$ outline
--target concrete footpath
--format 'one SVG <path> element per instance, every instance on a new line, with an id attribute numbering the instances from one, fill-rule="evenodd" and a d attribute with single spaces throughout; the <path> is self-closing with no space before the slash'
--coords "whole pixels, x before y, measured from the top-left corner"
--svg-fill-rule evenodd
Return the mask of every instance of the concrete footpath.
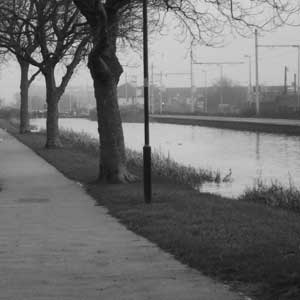
<path id="1" fill-rule="evenodd" d="M 227 286 L 216 282 L 183 265 L 145 239 L 129 231 L 116 220 L 108 215 L 106 209 L 95 205 L 95 203 L 79 185 L 69 180 L 29 149 L 5 132 L 0 129 L 0 185 L 3 189 L 0 193 L 0 300 L 89 300 L 93 299 L 138 300 L 148 299 L 163 300 L 174 299 L 229 300 L 246 299 L 244 296 L 231 292 Z"/>

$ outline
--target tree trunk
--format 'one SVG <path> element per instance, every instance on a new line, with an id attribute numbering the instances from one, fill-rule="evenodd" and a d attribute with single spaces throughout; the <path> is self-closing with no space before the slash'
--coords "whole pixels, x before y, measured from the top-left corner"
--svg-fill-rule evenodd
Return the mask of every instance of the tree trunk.
<path id="1" fill-rule="evenodd" d="M 118 104 L 117 89 L 118 82 L 122 69 L 117 58 L 113 52 L 111 57 L 106 57 L 104 65 L 98 62 L 103 60 L 93 53 L 89 57 L 89 66 L 92 77 L 94 81 L 94 89 L 97 107 L 98 123 L 98 128 L 100 144 L 99 178 L 98 179 L 112 183 L 117 183 L 133 181 L 135 177 L 129 173 L 126 167 L 126 160 L 124 139 L 121 118 Z M 115 72 L 109 71 L 106 69 L 109 64 L 110 70 L 115 70 Z"/>
<path id="2" fill-rule="evenodd" d="M 21 71 L 20 94 L 20 125 L 19 130 L 21 134 L 23 134 L 30 131 L 29 124 L 28 102 L 29 96 L 29 84 L 28 74 L 29 68 L 29 63 L 23 61 L 19 61 L 19 63 Z"/>
<path id="3" fill-rule="evenodd" d="M 98 127 L 100 146 L 99 179 L 113 183 L 133 181 L 135 177 L 129 173 L 126 167 L 125 146 L 121 119 L 118 105 L 117 90 L 117 85 L 123 70 L 116 55 L 116 42 L 119 30 L 118 11 L 109 6 L 103 1 L 79 1 L 73 0 L 82 13 L 87 19 L 87 21 L 91 27 L 91 32 L 93 36 L 93 48 L 89 56 L 88 66 L 94 82 L 94 89 L 97 107 Z"/>
<path id="4" fill-rule="evenodd" d="M 127 181 L 127 177 L 128 173 L 126 169 L 125 149 L 123 132 L 117 98 L 117 87 L 114 81 L 112 79 L 105 81 L 97 79 L 94 82 L 95 95 L 97 103 L 98 127 L 100 142 L 100 152 L 99 175 L 99 179 L 114 183 Z"/>
<path id="5" fill-rule="evenodd" d="M 46 143 L 46 148 L 56 148 L 61 146 L 61 143 L 59 137 L 58 119 L 59 115 L 58 108 L 58 97 L 56 91 L 56 86 L 54 74 L 54 68 L 50 66 L 44 74 L 46 85 L 46 93 L 47 111 L 46 134 L 47 132 Z"/>

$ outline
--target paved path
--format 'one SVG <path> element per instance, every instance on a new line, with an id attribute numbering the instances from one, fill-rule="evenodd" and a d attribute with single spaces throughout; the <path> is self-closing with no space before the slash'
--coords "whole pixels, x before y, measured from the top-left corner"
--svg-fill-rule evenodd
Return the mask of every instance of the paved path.
<path id="1" fill-rule="evenodd" d="M 299 127 L 300 125 L 300 120 L 281 119 L 259 118 L 246 118 L 230 117 L 208 116 L 202 116 L 180 115 L 158 115 L 154 114 L 150 116 L 157 119 L 168 119 L 189 120 L 214 121 L 217 122 L 235 122 L 239 123 L 258 124 L 270 125 L 287 126 L 292 126 Z"/>
<path id="2" fill-rule="evenodd" d="M 136 299 L 175 300 L 195 299 L 208 300 L 231 300 L 244 299 L 244 297 L 232 292 L 224 285 L 217 283 L 180 263 L 148 241 L 127 230 L 114 219 L 108 215 L 106 209 L 94 205 L 94 201 L 83 191 L 79 185 L 67 179 L 55 169 L 26 147 L 0 129 L 0 183 L 4 189 L 0 193 L 0 300 L 88 300 L 95 299 L 132 300 Z"/>

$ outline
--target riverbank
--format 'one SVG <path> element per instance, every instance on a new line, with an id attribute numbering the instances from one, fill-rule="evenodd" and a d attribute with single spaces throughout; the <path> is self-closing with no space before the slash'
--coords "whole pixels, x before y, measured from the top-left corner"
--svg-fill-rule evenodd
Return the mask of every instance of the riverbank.
<path id="1" fill-rule="evenodd" d="M 259 118 L 219 117 L 220 116 L 202 116 L 180 115 L 151 115 L 150 118 L 152 122 L 156 122 L 173 124 L 190 125 L 202 126 L 235 130 L 244 131 L 262 132 L 279 134 L 296 135 L 300 135 L 300 120 L 279 119 Z"/>
<path id="2" fill-rule="evenodd" d="M 39 133 L 19 135 L 14 128 L 2 122 L 2 127 L 6 127 L 11 132 L 20 140 L 53 165 L 68 177 L 83 184 L 88 192 L 94 197 L 98 204 L 107 207 L 111 215 L 115 216 L 130 229 L 156 243 L 163 249 L 171 253 L 179 260 L 217 279 L 228 282 L 233 286 L 245 291 L 259 299 L 299 299 L 300 295 L 300 225 L 299 214 L 269 207 L 259 204 L 232 200 L 213 195 L 201 194 L 185 186 L 173 183 L 165 178 L 157 176 L 153 178 L 153 202 L 150 206 L 143 204 L 143 192 L 141 182 L 128 185 L 110 185 L 93 183 L 97 177 L 97 156 L 79 147 L 74 148 L 70 142 L 63 140 L 64 148 L 52 150 L 44 150 L 45 136 Z"/>
<path id="3" fill-rule="evenodd" d="M 240 294 L 229 290 L 228 285 L 217 282 L 175 260 L 172 256 L 158 248 L 156 245 L 126 229 L 117 219 L 108 215 L 106 207 L 96 206 L 94 201 L 79 184 L 70 180 L 19 141 L 0 128 L 0 179 L 3 183 L 3 189 L 0 195 L 0 238 L 1 242 L 0 263 L 0 283 L 1 299 L 10 300 L 19 300 L 23 299 L 38 300 L 44 299 L 79 300 L 111 299 L 166 300 L 182 299 L 187 300 L 246 300 Z"/>

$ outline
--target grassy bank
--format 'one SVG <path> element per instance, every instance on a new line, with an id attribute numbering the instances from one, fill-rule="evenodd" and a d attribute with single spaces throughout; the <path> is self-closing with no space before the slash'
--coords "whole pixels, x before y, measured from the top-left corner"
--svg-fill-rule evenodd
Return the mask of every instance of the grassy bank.
<path id="1" fill-rule="evenodd" d="M 252 202 L 259 203 L 273 207 L 281 208 L 290 210 L 300 212 L 300 190 L 290 181 L 288 186 L 283 185 L 279 182 L 274 182 L 268 183 L 264 182 L 260 177 L 256 182 L 253 187 L 247 188 L 243 194 L 239 198 L 239 200 Z"/>
<path id="2" fill-rule="evenodd" d="M 152 171 L 154 175 L 169 179 L 175 182 L 189 186 L 193 188 L 196 188 L 204 182 L 211 182 L 217 180 L 220 176 L 219 172 L 214 172 L 210 170 L 205 170 L 188 166 L 181 165 L 169 157 L 165 157 L 162 153 L 154 152 L 152 154 Z M 94 156 L 98 157 L 99 144 L 98 139 L 93 138 L 84 132 L 78 133 L 68 130 L 69 131 L 61 130 L 60 133 L 60 137 L 65 144 L 72 145 L 72 147 L 82 151 L 82 150 Z M 141 176 L 141 173 L 143 165 L 143 158 L 142 153 L 127 148 L 126 151 L 127 163 L 127 167 L 137 173 Z"/>
<path id="3" fill-rule="evenodd" d="M 93 183 L 97 177 L 98 158 L 92 151 L 79 144 L 74 148 L 74 142 L 63 138 L 64 149 L 44 150 L 45 136 L 40 133 L 20 135 L 12 128 L 2 122 L 2 126 L 6 126 L 19 139 L 52 164 L 69 178 L 84 183 L 87 190 L 96 200 L 99 204 L 107 207 L 111 215 L 115 216 L 130 229 L 156 243 L 162 248 L 171 253 L 179 260 L 215 278 L 225 281 L 259 299 L 300 299 L 300 218 L 298 214 L 286 210 L 276 209 L 256 203 L 244 201 L 235 201 L 213 195 L 201 194 L 185 185 L 175 184 L 171 180 L 157 174 L 153 179 L 153 204 L 147 206 L 143 202 L 143 192 L 141 182 L 128 185 L 110 185 Z"/>

